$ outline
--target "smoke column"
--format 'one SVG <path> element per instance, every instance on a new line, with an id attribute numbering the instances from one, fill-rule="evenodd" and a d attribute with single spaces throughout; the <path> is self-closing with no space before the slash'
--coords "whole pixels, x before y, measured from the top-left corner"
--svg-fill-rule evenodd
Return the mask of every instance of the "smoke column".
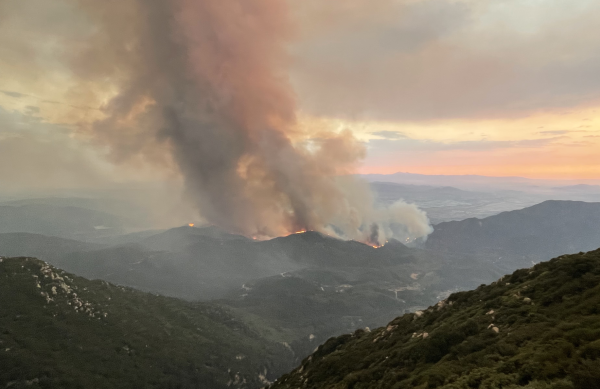
<path id="1" fill-rule="evenodd" d="M 340 175 L 349 174 L 365 155 L 365 148 L 348 132 L 300 131 L 296 125 L 294 94 L 286 78 L 286 46 L 293 35 L 285 1 L 276 0 L 74 0 L 96 27 L 94 34 L 81 39 L 70 57 L 70 65 L 75 73 L 92 84 L 105 81 L 116 86 L 103 109 L 105 117 L 86 129 L 100 144 L 108 148 L 114 161 L 125 162 L 139 157 L 157 164 L 173 164 L 184 178 L 186 193 L 206 220 L 229 231 L 251 236 L 273 237 L 301 230 L 314 230 L 379 244 L 392 235 L 391 224 L 404 225 L 412 238 L 426 236 L 430 231 L 427 216 L 412 205 L 400 204 L 386 210 L 375 209 L 367 185 L 351 179 L 338 179 Z"/>

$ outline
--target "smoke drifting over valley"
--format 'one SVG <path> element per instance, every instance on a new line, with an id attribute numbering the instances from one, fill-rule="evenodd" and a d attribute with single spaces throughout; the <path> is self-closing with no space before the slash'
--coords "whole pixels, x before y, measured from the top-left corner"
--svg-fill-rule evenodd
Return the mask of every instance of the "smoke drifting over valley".
<path id="1" fill-rule="evenodd" d="M 395 234 L 401 239 L 424 237 L 431 231 L 427 217 L 413 205 L 398 203 L 387 209 L 376 209 L 368 185 L 348 176 L 366 155 L 365 146 L 354 138 L 351 132 L 301 128 L 296 123 L 295 95 L 287 79 L 287 47 L 294 34 L 286 3 L 278 0 L 234 1 L 206 0 L 137 0 L 111 1 L 73 0 L 60 3 L 75 13 L 82 25 L 90 24 L 79 36 L 70 38 L 58 59 L 78 81 L 75 87 L 83 105 L 102 104 L 101 112 L 96 119 L 76 125 L 76 134 L 88 137 L 116 163 L 130 165 L 139 163 L 177 172 L 185 182 L 185 195 L 207 222 L 246 236 L 271 237 L 306 230 L 313 230 L 379 245 Z"/>

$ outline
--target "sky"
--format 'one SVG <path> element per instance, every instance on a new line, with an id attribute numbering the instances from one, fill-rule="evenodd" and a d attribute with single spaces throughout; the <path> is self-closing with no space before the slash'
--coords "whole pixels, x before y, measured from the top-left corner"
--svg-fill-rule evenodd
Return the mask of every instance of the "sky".
<path id="1" fill-rule="evenodd" d="M 543 178 L 600 178 L 600 60 L 600 5 L 599 1 L 527 0 L 454 0 L 390 1 L 372 2 L 347 0 L 344 5 L 312 1 L 298 10 L 302 38 L 294 48 L 293 80 L 307 119 L 318 119 L 332 126 L 347 126 L 368 144 L 368 155 L 360 171 L 371 173 L 391 173 L 397 171 L 430 174 L 473 174 Z"/>
<path id="2" fill-rule="evenodd" d="M 320 129 L 336 132 L 350 131 L 366 148 L 366 155 L 356 169 L 362 173 L 471 174 L 539 178 L 600 179 L 600 171 L 600 11 L 598 0 L 398 0 L 288 1 L 291 27 L 284 74 L 295 94 L 298 126 L 316 132 Z M 6 186 L 93 185 L 104 182 L 177 177 L 176 169 L 168 164 L 150 166 L 132 157 L 126 165 L 107 155 L 111 152 L 81 129 L 105 116 L 104 106 L 119 93 L 119 71 L 115 69 L 112 79 L 89 78 L 65 63 L 65 56 L 94 35 L 95 23 L 77 7 L 77 1 L 0 0 L 0 178 Z M 97 61 L 108 62 L 116 59 L 103 56 Z M 149 144 L 150 153 L 161 153 Z"/>

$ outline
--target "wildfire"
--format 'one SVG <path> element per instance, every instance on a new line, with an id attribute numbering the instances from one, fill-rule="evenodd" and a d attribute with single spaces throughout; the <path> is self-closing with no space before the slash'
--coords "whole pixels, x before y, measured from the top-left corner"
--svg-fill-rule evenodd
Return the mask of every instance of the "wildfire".
<path id="1" fill-rule="evenodd" d="M 189 223 L 188 225 L 189 227 L 193 227 L 196 225 L 193 223 Z"/>
<path id="2" fill-rule="evenodd" d="M 307 232 L 307 230 L 300 230 L 298 231 L 297 231 L 289 233 L 290 234 L 286 236 L 289 236 L 297 234 L 301 234 Z"/>
<path id="3" fill-rule="evenodd" d="M 386 243 L 380 245 L 376 244 L 368 243 L 369 245 L 375 249 L 376 249 L 386 246 L 384 245 L 390 242 L 388 241 L 384 242 Z"/>

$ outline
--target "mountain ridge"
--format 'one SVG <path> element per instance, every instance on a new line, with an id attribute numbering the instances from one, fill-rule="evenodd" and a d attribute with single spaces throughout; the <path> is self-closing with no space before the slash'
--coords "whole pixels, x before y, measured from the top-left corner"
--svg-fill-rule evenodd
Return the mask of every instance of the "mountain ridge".
<path id="1" fill-rule="evenodd" d="M 562 254 L 583 251 L 588 251 L 600 246 L 600 231 L 596 228 L 600 223 L 600 203 L 593 203 L 577 201 L 549 200 L 536 205 L 519 210 L 505 212 L 482 219 L 471 218 L 460 221 L 451 221 L 434 225 L 434 232 L 428 236 L 423 248 L 441 252 L 469 253 L 491 258 L 498 264 L 507 263 L 511 266 L 523 266 Z"/>
<path id="2" fill-rule="evenodd" d="M 90 281 L 53 267 L 42 261 L 27 257 L 13 258 L 0 257 L 0 367 L 0 386 L 17 388 L 26 387 L 83 387 L 106 388 L 144 387 L 151 388 L 258 388 L 282 373 L 293 362 L 293 355 L 286 345 L 269 341 L 261 337 L 256 329 L 243 322 L 224 307 L 209 303 L 194 303 L 146 293 L 102 281 Z"/>
<path id="3" fill-rule="evenodd" d="M 372 330 L 359 329 L 353 333 L 330 339 L 322 345 L 296 369 L 277 380 L 269 389 L 305 388 L 309 389 L 420 388 L 466 389 L 470 388 L 595 389 L 600 388 L 600 249 L 586 253 L 566 255 L 538 264 L 531 268 L 518 270 L 489 285 L 481 285 L 477 290 L 456 293 L 428 309 L 396 318 L 386 326 Z"/>

